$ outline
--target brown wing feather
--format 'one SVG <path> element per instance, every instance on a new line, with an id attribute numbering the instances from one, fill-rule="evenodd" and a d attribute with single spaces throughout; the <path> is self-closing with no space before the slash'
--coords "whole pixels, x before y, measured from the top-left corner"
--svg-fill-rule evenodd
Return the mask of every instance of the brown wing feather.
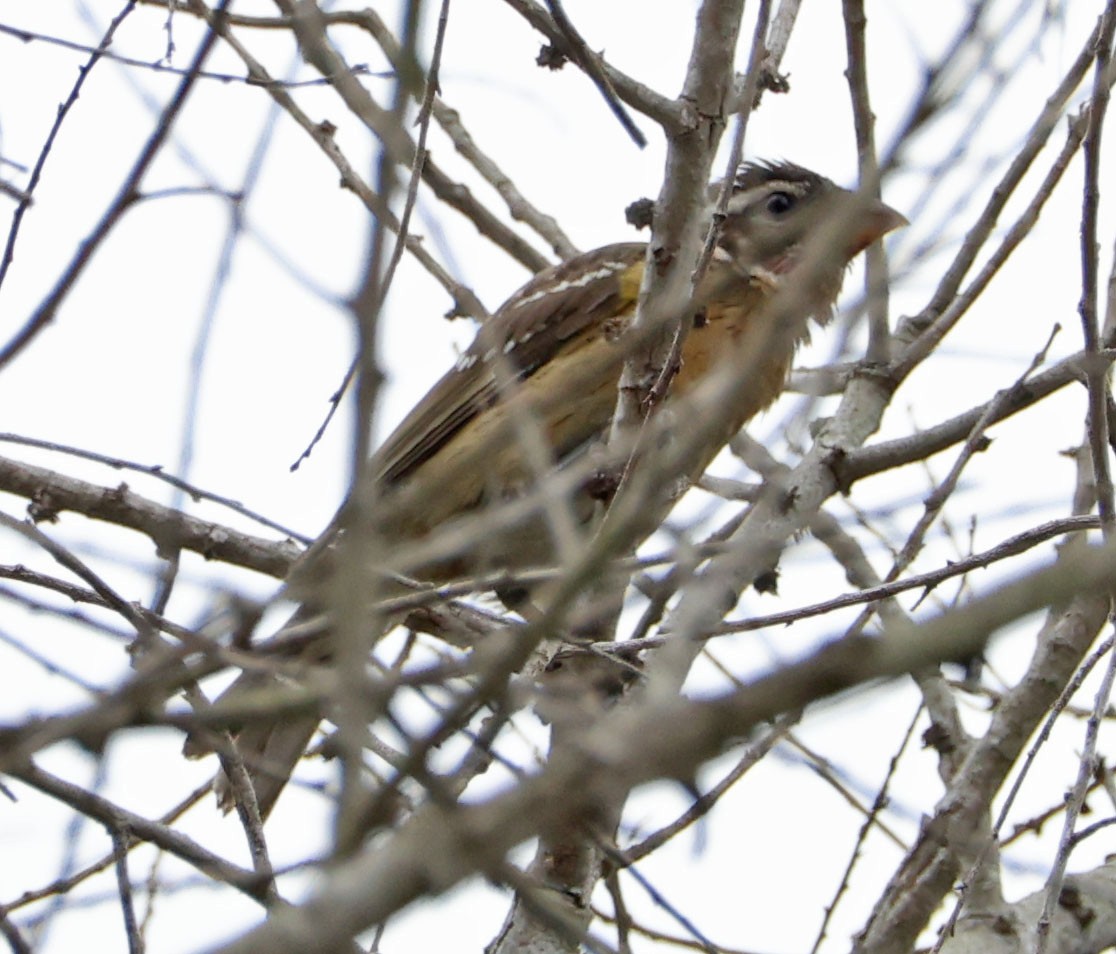
<path id="1" fill-rule="evenodd" d="M 490 369 L 480 364 L 467 368 L 455 368 L 445 374 L 410 412 L 373 455 L 372 468 L 377 478 L 387 484 L 403 479 L 430 457 L 455 433 L 495 398 L 496 390 Z"/>
<path id="2" fill-rule="evenodd" d="M 373 466 L 380 479 L 388 484 L 405 479 L 446 445 L 479 412 L 499 399 L 500 391 L 496 376 L 495 358 L 502 353 L 518 381 L 526 379 L 560 352 L 581 330 L 623 310 L 619 275 L 642 261 L 646 247 L 643 243 L 622 243 L 596 249 L 541 272 L 514 294 L 492 317 L 454 367 L 441 378 L 392 433 L 374 455 Z"/>

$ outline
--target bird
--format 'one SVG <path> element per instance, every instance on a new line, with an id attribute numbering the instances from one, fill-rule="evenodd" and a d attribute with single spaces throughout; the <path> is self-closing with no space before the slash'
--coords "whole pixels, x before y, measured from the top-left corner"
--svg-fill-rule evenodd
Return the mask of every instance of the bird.
<path id="1" fill-rule="evenodd" d="M 367 468 L 378 494 L 376 530 L 389 543 L 409 545 L 415 556 L 392 568 L 424 581 L 442 582 L 492 570 L 508 573 L 556 564 L 557 550 L 552 529 L 538 507 L 511 521 L 484 521 L 490 508 L 521 498 L 539 483 L 539 475 L 570 468 L 609 433 L 625 359 L 631 354 L 631 328 L 649 255 L 647 242 L 622 242 L 586 252 L 539 272 L 506 300 L 480 328 L 473 342 L 375 450 Z M 732 368 L 747 377 L 716 436 L 692 467 L 696 478 L 727 440 L 782 393 L 796 349 L 808 336 L 810 318 L 823 325 L 829 319 L 849 264 L 863 249 L 908 221 L 884 202 L 855 194 L 817 173 L 788 161 L 748 161 L 737 167 L 726 203 L 713 213 L 720 183 L 709 187 L 709 223 L 717 220 L 716 243 L 682 320 L 684 329 L 666 403 L 683 401 L 709 376 Z M 266 818 L 321 720 L 315 715 L 289 717 L 287 724 L 245 723 L 234 736 L 252 779 L 261 816 Z M 339 519 L 292 572 L 294 591 L 311 591 L 327 571 L 343 521 Z M 588 526 L 609 496 L 591 489 L 588 475 L 565 499 L 572 527 Z M 832 229 L 835 241 L 802 282 L 807 244 L 824 229 Z M 256 670 L 240 675 L 217 703 L 265 684 L 270 675 Z M 438 549 L 440 531 L 473 517 L 465 545 Z M 781 288 L 794 287 L 794 312 L 766 307 Z M 187 755 L 205 754 L 207 745 L 188 737 Z M 658 507 L 649 519 L 649 530 L 666 515 Z M 523 440 L 525 425 L 536 440 Z"/>

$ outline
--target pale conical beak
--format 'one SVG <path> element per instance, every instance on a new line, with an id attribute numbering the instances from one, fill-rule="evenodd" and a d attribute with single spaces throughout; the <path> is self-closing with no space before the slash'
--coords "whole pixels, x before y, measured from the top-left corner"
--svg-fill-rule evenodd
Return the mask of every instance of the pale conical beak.
<path id="1" fill-rule="evenodd" d="M 851 238 L 850 246 L 852 255 L 856 255 L 891 231 L 909 224 L 906 217 L 881 201 L 877 200 L 867 207 L 860 217 L 860 225 Z"/>

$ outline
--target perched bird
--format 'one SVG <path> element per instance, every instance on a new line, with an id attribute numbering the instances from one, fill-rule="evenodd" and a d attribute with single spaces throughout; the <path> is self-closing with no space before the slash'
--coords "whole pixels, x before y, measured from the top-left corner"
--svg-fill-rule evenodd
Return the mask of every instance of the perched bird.
<path id="1" fill-rule="evenodd" d="M 647 256 L 646 243 L 621 243 L 587 252 L 537 274 L 498 309 L 457 362 L 429 391 L 376 451 L 370 465 L 380 496 L 376 526 L 385 541 L 417 544 L 416 557 L 398 568 L 417 578 L 439 582 L 486 570 L 513 571 L 556 563 L 554 535 L 537 508 L 517 521 L 494 521 L 447 550 L 423 546 L 456 520 L 522 495 L 538 484 L 539 474 L 563 467 L 598 442 L 610 427 L 624 360 L 630 353 L 627 331 L 635 311 Z M 849 262 L 863 249 L 907 220 L 884 203 L 867 200 L 798 165 L 781 163 L 744 163 L 737 172 L 711 261 L 695 290 L 688 314 L 679 316 L 687 325 L 668 396 L 675 403 L 709 375 L 725 368 L 746 369 L 745 386 L 691 476 L 697 477 L 727 439 L 782 392 L 796 346 L 807 337 L 807 319 L 827 320 Z M 237 743 L 253 778 L 261 813 L 267 815 L 317 725 L 317 718 L 299 717 L 279 726 L 251 723 L 242 727 Z M 784 284 L 799 282 L 804 249 L 812 235 L 831 228 L 837 241 L 809 270 L 812 281 L 795 290 L 798 308 L 792 316 L 764 306 Z M 584 525 L 601 506 L 601 495 L 579 485 L 565 499 L 573 527 Z M 223 696 L 266 683 L 266 673 L 243 674 Z M 188 743 L 188 754 L 202 754 L 196 741 Z M 537 440 L 523 440 L 525 426 Z"/>

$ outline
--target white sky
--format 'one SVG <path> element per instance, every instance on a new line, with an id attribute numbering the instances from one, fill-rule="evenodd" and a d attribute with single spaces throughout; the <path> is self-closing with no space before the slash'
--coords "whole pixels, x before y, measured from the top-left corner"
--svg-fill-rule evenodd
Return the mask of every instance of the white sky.
<path id="1" fill-rule="evenodd" d="M 261 181 L 247 208 L 248 238 L 239 245 L 208 341 L 188 479 L 310 535 L 328 521 L 345 487 L 348 416 L 340 416 L 310 461 L 295 475 L 287 470 L 315 431 L 348 360 L 349 320 L 331 301 L 351 292 L 368 230 L 366 214 L 304 134 L 280 117 Z M 0 429 L 178 470 L 195 342 L 228 217 L 220 197 L 153 198 L 126 216 L 48 328 L 0 378 Z M 453 6 L 441 79 L 444 98 L 527 197 L 555 216 L 582 249 L 632 238 L 622 208 L 658 191 L 665 149 L 650 120 L 636 120 L 652 142 L 642 153 L 627 139 L 587 80 L 573 68 L 550 74 L 533 65 L 539 39 L 501 2 L 460 0 Z M 766 762 L 718 821 L 676 843 L 640 869 L 710 936 L 726 945 L 776 952 L 808 950 L 820 916 L 860 821 L 811 772 L 786 760 Z M 904 385 L 885 421 L 884 438 L 943 420 L 1013 382 L 1060 321 L 1053 358 L 1078 349 L 1080 158 L 1030 240 L 939 354 Z M 103 62 L 94 72 L 52 152 L 0 297 L 0 341 L 23 324 L 121 183 L 152 123 L 143 95 L 164 101 L 177 78 Z M 1035 50 L 1005 76 L 1005 97 L 937 187 L 923 215 L 889 244 L 897 273 L 892 316 L 912 313 L 924 304 L 945 259 L 910 260 L 928 242 L 951 254 L 995 178 L 982 163 L 1008 157 L 1090 28 L 1101 4 L 1076 0 L 1062 23 L 1048 25 Z M 784 65 L 793 93 L 767 99 L 749 127 L 748 156 L 792 159 L 848 184 L 856 177 L 839 3 L 807 2 Z M 978 459 L 952 512 L 963 545 L 970 513 L 980 516 L 975 549 L 1067 509 L 1073 466 L 1057 452 L 1081 440 L 1085 392 L 1075 388 L 995 431 L 994 451 Z M 165 149 L 144 186 L 149 190 L 215 185 L 235 191 L 268 112 L 265 93 L 240 83 L 202 82 L 176 129 L 175 144 L 195 159 Z M 450 300 L 407 260 L 393 288 L 384 332 L 385 428 L 405 412 L 472 336 L 467 323 L 442 321 Z M 613 64 L 668 95 L 680 87 L 695 4 L 665 0 L 566 0 L 566 9 L 593 49 L 603 49 Z M 880 147 L 888 146 L 920 80 L 919 66 L 939 51 L 967 10 L 965 2 L 869 2 L 872 92 Z M 84 57 L 47 44 L 0 36 L 0 155 L 30 167 Z M 811 745 L 870 787 L 915 709 L 915 694 L 906 687 L 823 708 L 801 731 Z M 134 733 L 112 749 L 104 793 L 136 810 L 157 814 L 202 780 L 211 766 L 184 763 L 169 732 Z M 57 875 L 59 863 L 58 807 L 18 785 L 19 804 L 0 803 L 0 904 Z M 429 951 L 452 924 L 454 950 L 479 950 L 496 933 L 507 901 L 503 893 L 477 883 L 402 917 L 389 930 L 385 952 Z M 414 230 L 492 309 L 528 276 L 428 197 Z M 195 951 L 253 921 L 259 910 L 238 898 L 201 889 L 160 898 L 149 942 L 152 952 Z M 125 655 L 81 631 L 27 615 L 0 599 L 0 636 L 15 635 L 96 685 L 109 686 L 127 671 Z M 0 723 L 89 701 L 87 693 L 0 646 Z M 69 517 L 47 530 L 89 557 L 122 548 L 137 564 L 97 563 L 128 599 L 151 599 L 150 542 Z M 5 0 L 0 23 L 93 45 L 118 3 Z M 946 119 L 917 137 L 883 194 L 900 211 L 917 207 L 927 170 L 954 148 L 958 125 Z M 41 951 L 123 949 L 118 908 L 110 902 L 69 911 L 56 921 Z M 322 800 L 298 791 L 284 797 L 269 827 L 278 864 L 322 843 L 327 817 Z M 840 592 L 842 579 L 822 566 L 818 545 L 806 539 L 797 550 L 807 580 L 785 572 L 781 598 L 747 598 L 743 611 L 769 612 Z M 0 443 L 0 453 L 170 502 L 163 484 L 75 460 Z M 829 950 L 841 949 L 864 919 L 860 906 L 899 858 L 894 848 L 874 839 L 855 898 L 838 911 Z M 736 665 L 760 666 L 804 651 L 819 631 L 804 628 L 717 648 Z M 327 90 L 304 90 L 297 97 L 312 116 L 338 124 L 338 143 L 365 169 L 373 146 Z M 113 50 L 154 62 L 164 50 L 163 14 L 144 8 L 132 15 Z M 858 487 L 852 502 L 867 507 L 896 497 L 916 503 L 932 481 L 914 467 Z M 637 794 L 627 817 L 649 831 L 685 807 L 685 793 L 665 785 Z M 933 760 L 924 754 L 899 773 L 897 807 L 933 803 Z M 190 560 L 184 578 L 268 595 L 276 584 Z M 234 825 L 207 807 L 190 815 L 184 829 L 210 845 L 240 844 Z M 70 748 L 44 753 L 43 766 L 88 785 L 95 763 Z M 287 75 L 291 51 L 276 35 L 241 33 L 276 76 Z M 1054 785 L 1027 802 L 1019 817 L 1040 809 L 1070 777 L 1073 753 L 1064 748 L 1042 772 Z M 171 606 L 185 623 L 197 622 L 208 603 L 200 585 L 184 587 Z M 336 33 L 351 61 L 383 66 L 370 40 L 351 30 Z M 187 16 L 174 21 L 175 67 L 188 64 L 198 34 Z M 13 534 L 3 535 L 0 560 L 53 568 Z M 1004 640 L 994 664 L 1015 673 L 1031 647 L 1028 635 Z M 792 399 L 755 422 L 752 432 L 775 446 Z M 467 174 L 443 137 L 432 136 L 433 156 L 454 176 Z M 90 828 L 78 845 L 82 862 L 105 851 L 103 832 Z M 1017 51 L 1036 37 L 1038 14 L 1031 10 L 1010 49 Z M 820 334 L 802 364 L 824 362 L 836 338 Z M 958 91 L 967 118 L 987 86 L 980 82 Z M 242 74 L 237 61 L 219 48 L 207 67 Z M 1108 200 L 1101 230 L 1107 276 L 1113 220 Z M 1028 842 L 1018 859 L 1043 864 L 1050 849 Z M 286 259 L 328 294 L 323 298 L 286 272 Z M 939 538 L 927 556 L 927 567 L 955 553 Z M 235 4 L 238 12 L 275 13 L 263 0 Z M 199 506 L 199 515 L 247 526 L 226 512 Z M 22 515 L 25 502 L 0 495 L 5 513 Z M 787 814 L 788 791 L 813 809 Z M 1086 845 L 1077 861 L 1086 866 L 1105 847 Z M 908 528 L 919 512 L 914 505 L 893 518 Z M 132 875 L 142 878 L 151 855 L 138 853 Z M 110 879 L 75 896 L 113 892 Z M 916 819 L 890 819 L 909 838 Z M 22 185 L 21 173 L 4 165 L 0 177 Z M 1017 4 L 998 3 L 1005 24 Z"/>

